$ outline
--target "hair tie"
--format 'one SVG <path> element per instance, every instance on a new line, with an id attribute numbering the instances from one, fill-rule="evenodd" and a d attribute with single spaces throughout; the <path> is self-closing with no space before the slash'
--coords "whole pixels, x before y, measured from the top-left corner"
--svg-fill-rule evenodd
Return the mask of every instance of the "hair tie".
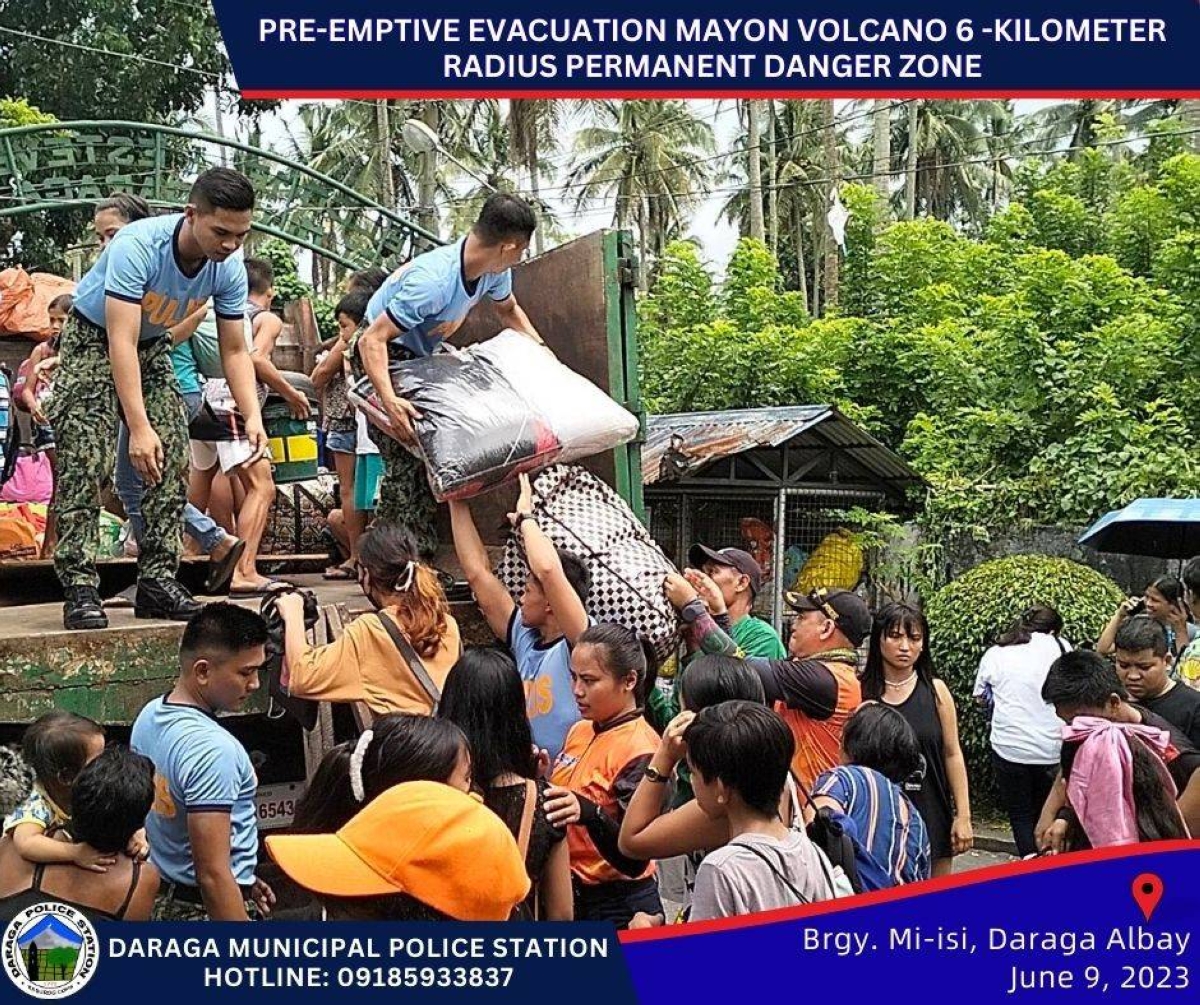
<path id="1" fill-rule="evenodd" d="M 350 782 L 353 796 L 356 802 L 363 803 L 365 798 L 365 793 L 362 775 L 362 768 L 366 753 L 373 736 L 373 731 L 369 729 L 362 733 L 358 739 L 350 760 Z"/>
<path id="2" fill-rule="evenodd" d="M 406 563 L 404 573 L 398 578 L 393 588 L 394 592 L 405 592 L 411 588 L 415 579 L 416 569 L 416 564 L 411 560 Z"/>

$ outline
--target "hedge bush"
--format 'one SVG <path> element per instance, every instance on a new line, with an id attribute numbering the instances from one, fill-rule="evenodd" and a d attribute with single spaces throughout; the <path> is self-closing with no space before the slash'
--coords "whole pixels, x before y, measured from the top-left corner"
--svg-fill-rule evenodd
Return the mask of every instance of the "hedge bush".
<path id="1" fill-rule="evenodd" d="M 971 697 L 980 659 L 988 647 L 1025 609 L 1036 603 L 1048 604 L 1058 610 L 1064 621 L 1063 636 L 1075 646 L 1095 641 L 1124 596 L 1116 584 L 1099 572 L 1069 560 L 1035 555 L 1018 555 L 986 562 L 972 569 L 937 592 L 926 605 L 935 671 L 948 684 L 957 705 L 960 736 L 967 764 L 974 806 L 997 806 L 997 799 L 990 759 L 989 721 Z"/>

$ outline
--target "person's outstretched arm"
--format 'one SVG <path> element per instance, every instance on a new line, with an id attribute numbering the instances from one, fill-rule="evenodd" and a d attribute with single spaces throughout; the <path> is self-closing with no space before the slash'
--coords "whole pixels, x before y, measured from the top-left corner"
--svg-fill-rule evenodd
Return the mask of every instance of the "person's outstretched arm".
<path id="1" fill-rule="evenodd" d="M 570 646 L 574 646 L 588 626 L 588 617 L 584 603 L 566 577 L 556 548 L 532 515 L 532 486 L 528 475 L 522 474 L 520 478 L 521 491 L 515 512 L 509 516 L 521 534 L 529 569 L 540 585 L 560 627 Z"/>
<path id="2" fill-rule="evenodd" d="M 486 549 L 480 537 L 468 504 L 462 501 L 453 500 L 449 502 L 453 539 L 457 557 L 478 605 L 494 635 L 499 639 L 507 641 L 509 625 L 515 608 L 514 602 L 504 586 L 492 571 Z"/>

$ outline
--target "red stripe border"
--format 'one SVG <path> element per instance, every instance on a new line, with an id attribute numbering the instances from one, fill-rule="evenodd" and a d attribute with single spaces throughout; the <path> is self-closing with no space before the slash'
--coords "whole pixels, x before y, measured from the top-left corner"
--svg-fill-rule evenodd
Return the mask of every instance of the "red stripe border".
<path id="1" fill-rule="evenodd" d="M 558 98 L 571 99 L 718 99 L 731 98 L 754 99 L 786 98 L 807 99 L 985 99 L 1008 98 L 1043 99 L 1093 99 L 1116 98 L 1143 99 L 1200 99 L 1200 90 L 1125 89 L 1075 90 L 1033 89 L 999 90 L 789 90 L 785 89 L 739 90 L 650 89 L 646 90 L 551 90 L 502 88 L 491 90 L 415 89 L 293 89 L 247 88 L 239 92 L 244 100 L 323 100 L 382 99 L 443 100 L 478 98 L 516 99 Z"/>
<path id="2" fill-rule="evenodd" d="M 1200 838 L 1112 847 L 996 865 L 901 887 L 864 894 L 849 898 L 767 912 L 749 916 L 704 921 L 617 933 L 621 944 L 654 941 L 757 927 L 770 924 L 853 910 L 971 886 L 996 880 L 1107 861 L 1165 853 L 1200 851 Z"/>

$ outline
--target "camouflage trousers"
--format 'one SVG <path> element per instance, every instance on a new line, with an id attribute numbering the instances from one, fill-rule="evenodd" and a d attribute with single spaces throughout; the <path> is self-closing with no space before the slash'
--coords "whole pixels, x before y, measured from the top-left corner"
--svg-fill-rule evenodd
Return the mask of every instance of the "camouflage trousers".
<path id="1" fill-rule="evenodd" d="M 165 892 L 161 892 L 156 898 L 152 910 L 151 921 L 206 921 L 210 920 L 207 910 L 204 905 L 177 898 L 173 890 L 173 884 L 164 883 Z M 244 905 L 250 920 L 262 920 L 261 913 L 252 901 L 246 900 Z"/>
<path id="2" fill-rule="evenodd" d="M 99 519 L 102 485 L 113 476 L 119 420 L 118 404 L 105 331 L 73 314 L 67 321 L 60 343 L 60 361 L 48 414 L 57 434 L 57 480 L 53 504 L 58 523 L 58 542 L 54 558 L 55 570 L 62 586 L 98 586 Z M 138 576 L 144 578 L 173 578 L 180 558 L 182 514 L 186 498 L 188 462 L 188 436 L 184 407 L 171 362 L 170 339 L 164 338 L 138 347 L 143 399 L 150 423 L 161 440 L 165 460 L 160 484 L 147 488 L 141 508 L 146 530 L 139 544 Z"/>
<path id="3" fill-rule="evenodd" d="M 412 532 L 421 559 L 432 560 L 438 547 L 438 534 L 436 520 L 437 506 L 428 484 L 424 462 L 405 449 L 399 442 L 382 432 L 371 428 L 371 437 L 379 448 L 384 464 L 384 471 L 376 517 L 379 521 L 397 523 Z"/>
<path id="4" fill-rule="evenodd" d="M 439 543 L 436 519 L 437 507 L 428 483 L 424 462 L 402 446 L 398 441 L 370 425 L 368 434 L 379 449 L 385 467 L 375 516 L 378 521 L 402 525 L 413 535 L 420 557 L 428 561 L 433 559 Z M 357 379 L 365 376 L 357 349 L 358 338 L 368 325 L 364 319 L 352 341 L 351 358 L 352 369 Z M 389 347 L 389 357 L 392 362 L 413 357 L 407 349 L 394 342 Z"/>

